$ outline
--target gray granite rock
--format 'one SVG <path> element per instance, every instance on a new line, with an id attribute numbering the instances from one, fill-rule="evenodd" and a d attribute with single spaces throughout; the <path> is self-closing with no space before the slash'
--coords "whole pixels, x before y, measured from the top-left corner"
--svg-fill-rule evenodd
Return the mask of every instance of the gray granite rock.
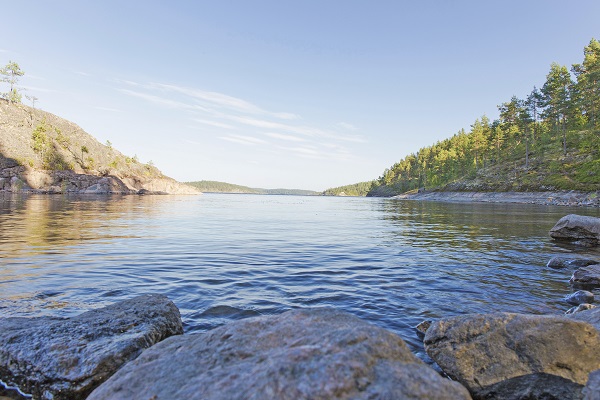
<path id="1" fill-rule="evenodd" d="M 596 306 L 591 304 L 583 303 L 571 308 L 567 310 L 565 314 L 568 315 L 574 314 L 583 311 L 590 310 L 596 308 Z"/>
<path id="2" fill-rule="evenodd" d="M 594 303 L 594 293 L 584 290 L 579 290 L 566 296 L 565 301 L 568 303 L 576 306 L 581 304 L 590 303 Z"/>
<path id="3" fill-rule="evenodd" d="M 596 246 L 600 243 L 600 218 L 588 216 L 582 216 L 574 214 L 570 214 L 560 219 L 550 231 L 550 236 L 557 240 L 572 242 L 576 244 L 589 247 Z"/>
<path id="4" fill-rule="evenodd" d="M 402 339 L 393 333 L 365 322 L 347 313 L 326 308 L 294 310 L 275 316 L 262 316 L 236 321 L 208 332 L 169 338 L 147 350 L 139 357 L 126 365 L 90 395 L 89 400 L 148 399 L 295 399 L 470 399 L 466 389 L 457 383 L 442 377 L 412 354 Z"/>
<path id="5" fill-rule="evenodd" d="M 422 340 L 424 339 L 427 330 L 431 325 L 433 321 L 431 320 L 424 320 L 416 326 L 415 325 L 415 330 L 418 338 Z"/>
<path id="6" fill-rule="evenodd" d="M 475 398 L 529 399 L 578 398 L 590 372 L 600 368 L 600 355 L 596 350 L 600 345 L 600 335 L 592 325 L 564 317 L 514 314 L 510 313 L 475 314 L 443 319 L 436 322 L 427 330 L 424 342 L 427 353 L 446 373 L 466 386 Z"/>
<path id="7" fill-rule="evenodd" d="M 600 264 L 596 264 L 583 267 L 579 268 L 573 272 L 572 276 L 568 282 L 575 288 L 592 289 L 600 286 Z"/>
<path id="8" fill-rule="evenodd" d="M 585 267 L 589 265 L 600 264 L 600 261 L 590 259 L 578 258 L 571 258 L 560 256 L 556 256 L 548 261 L 547 266 L 548 267 L 556 269 Z"/>
<path id="9" fill-rule="evenodd" d="M 163 295 L 143 295 L 99 309 L 89 311 L 72 318 L 6 318 L 0 320 L 0 379 L 9 385 L 18 387 L 22 392 L 31 394 L 37 399 L 83 399 L 98 385 L 110 376 L 125 363 L 135 358 L 145 349 L 170 336 L 183 333 L 181 318 L 177 307 Z"/>
<path id="10" fill-rule="evenodd" d="M 575 320 L 586 322 L 592 325 L 600 332 L 600 308 L 596 307 L 597 308 L 582 311 L 577 313 L 571 314 L 566 317 Z"/>

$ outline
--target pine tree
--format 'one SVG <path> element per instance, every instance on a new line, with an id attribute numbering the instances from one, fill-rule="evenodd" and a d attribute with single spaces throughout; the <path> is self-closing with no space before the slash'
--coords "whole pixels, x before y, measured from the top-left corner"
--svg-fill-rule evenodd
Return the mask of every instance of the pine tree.
<path id="1" fill-rule="evenodd" d="M 21 95 L 18 90 L 17 85 L 19 78 L 24 75 L 24 73 L 16 62 L 11 61 L 4 67 L 0 69 L 0 75 L 2 75 L 1 81 L 9 84 L 9 93 L 3 93 L 3 97 L 7 99 L 11 103 L 21 103 Z"/>

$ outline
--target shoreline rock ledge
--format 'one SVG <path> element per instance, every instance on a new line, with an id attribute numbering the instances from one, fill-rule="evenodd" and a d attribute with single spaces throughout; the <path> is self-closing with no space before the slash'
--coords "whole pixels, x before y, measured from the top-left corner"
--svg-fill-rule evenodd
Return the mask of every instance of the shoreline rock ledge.
<path id="1" fill-rule="evenodd" d="M 414 355 L 400 337 L 386 330 L 363 321 L 347 313 L 327 308 L 293 310 L 274 316 L 262 316 L 236 321 L 207 332 L 171 337 L 146 350 L 91 393 L 87 400 L 150 399 L 201 399 L 205 400 L 256 399 L 437 399 L 471 399 L 468 391 L 458 383 L 442 377 Z"/>
<path id="2" fill-rule="evenodd" d="M 34 318 L 13 317 L 1 319 L 0 340 L 0 379 L 10 386 L 18 388 L 21 392 L 32 395 L 34 399 L 83 399 L 97 386 L 127 362 L 137 357 L 143 350 L 172 335 L 183 334 L 183 329 L 179 310 L 166 296 L 146 294 L 102 308 L 89 311 L 71 318 L 42 317 Z"/>

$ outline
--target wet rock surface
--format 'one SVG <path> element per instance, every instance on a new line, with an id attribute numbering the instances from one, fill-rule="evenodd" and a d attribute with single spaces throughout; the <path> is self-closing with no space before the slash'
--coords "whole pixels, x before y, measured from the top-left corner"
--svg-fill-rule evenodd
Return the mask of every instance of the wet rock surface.
<path id="1" fill-rule="evenodd" d="M 568 315 L 576 313 L 583 311 L 590 310 L 596 308 L 596 306 L 591 304 L 585 303 L 583 303 L 569 309 L 565 314 Z"/>
<path id="2" fill-rule="evenodd" d="M 579 290 L 566 296 L 565 301 L 569 304 L 577 306 L 581 304 L 588 303 L 593 303 L 595 295 L 591 292 L 583 290 Z"/>
<path id="3" fill-rule="evenodd" d="M 579 268 L 573 272 L 573 274 L 569 281 L 572 286 L 576 288 L 591 289 L 595 288 L 600 287 L 600 264 L 595 264 L 584 267 Z"/>
<path id="4" fill-rule="evenodd" d="M 550 231 L 550 236 L 557 240 L 571 242 L 578 245 L 589 247 L 597 246 L 600 242 L 600 218 L 588 216 L 584 216 L 573 214 L 569 214 L 559 220 L 556 224 Z"/>
<path id="5" fill-rule="evenodd" d="M 0 320 L 0 379 L 9 385 L 18 387 L 22 392 L 31 394 L 37 399 L 83 399 L 99 384 L 105 380 L 125 363 L 135 358 L 145 349 L 170 336 L 183 333 L 182 323 L 178 309 L 169 299 L 161 295 L 143 295 L 102 308 L 86 312 L 73 318 L 42 317 L 38 318 L 7 318 Z"/>
<path id="6" fill-rule="evenodd" d="M 548 267 L 556 269 L 570 268 L 574 267 L 575 268 L 584 267 L 589 265 L 600 264 L 600 261 L 591 259 L 579 258 L 569 258 L 561 256 L 556 256 L 548 261 L 547 266 Z"/>
<path id="7" fill-rule="evenodd" d="M 208 332 L 169 338 L 147 350 L 139 357 L 126 365 L 90 395 L 89 400 L 108 399 L 368 399 L 469 399 L 469 394 L 464 387 L 441 376 L 414 356 L 397 335 L 367 323 L 347 313 L 330 309 L 291 310 L 276 316 L 255 317 L 234 322 Z"/>
<path id="8" fill-rule="evenodd" d="M 475 398 L 528 399 L 559 399 L 580 398 L 589 373 L 600 368 L 600 356 L 596 350 L 600 344 L 600 336 L 595 327 L 574 318 L 503 313 L 475 314 L 443 319 L 435 322 L 427 331 L 424 342 L 427 353 L 446 373 L 466 386 Z M 586 311 L 574 315 L 590 313 Z"/>

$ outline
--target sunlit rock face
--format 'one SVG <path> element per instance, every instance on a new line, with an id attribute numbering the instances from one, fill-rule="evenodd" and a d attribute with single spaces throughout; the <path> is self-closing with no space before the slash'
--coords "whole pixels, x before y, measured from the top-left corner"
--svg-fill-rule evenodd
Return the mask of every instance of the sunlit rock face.
<path id="1" fill-rule="evenodd" d="M 427 330 L 424 341 L 426 351 L 445 373 L 459 381 L 469 389 L 474 398 L 531 399 L 578 399 L 590 373 L 600 367 L 600 355 L 596 352 L 600 345 L 600 336 L 595 327 L 590 324 L 565 317 L 506 313 L 488 314 L 474 314 L 438 320 Z"/>
<path id="2" fill-rule="evenodd" d="M 31 394 L 37 399 L 83 399 L 98 385 L 109 377 L 125 363 L 135 358 L 145 349 L 170 336 L 183 333 L 182 323 L 178 309 L 169 299 L 161 295 L 142 295 L 102 308 L 89 311 L 72 318 L 41 317 L 37 318 L 10 318 L 0 319 L 0 379 L 11 386 L 17 386 L 21 392 Z"/>

